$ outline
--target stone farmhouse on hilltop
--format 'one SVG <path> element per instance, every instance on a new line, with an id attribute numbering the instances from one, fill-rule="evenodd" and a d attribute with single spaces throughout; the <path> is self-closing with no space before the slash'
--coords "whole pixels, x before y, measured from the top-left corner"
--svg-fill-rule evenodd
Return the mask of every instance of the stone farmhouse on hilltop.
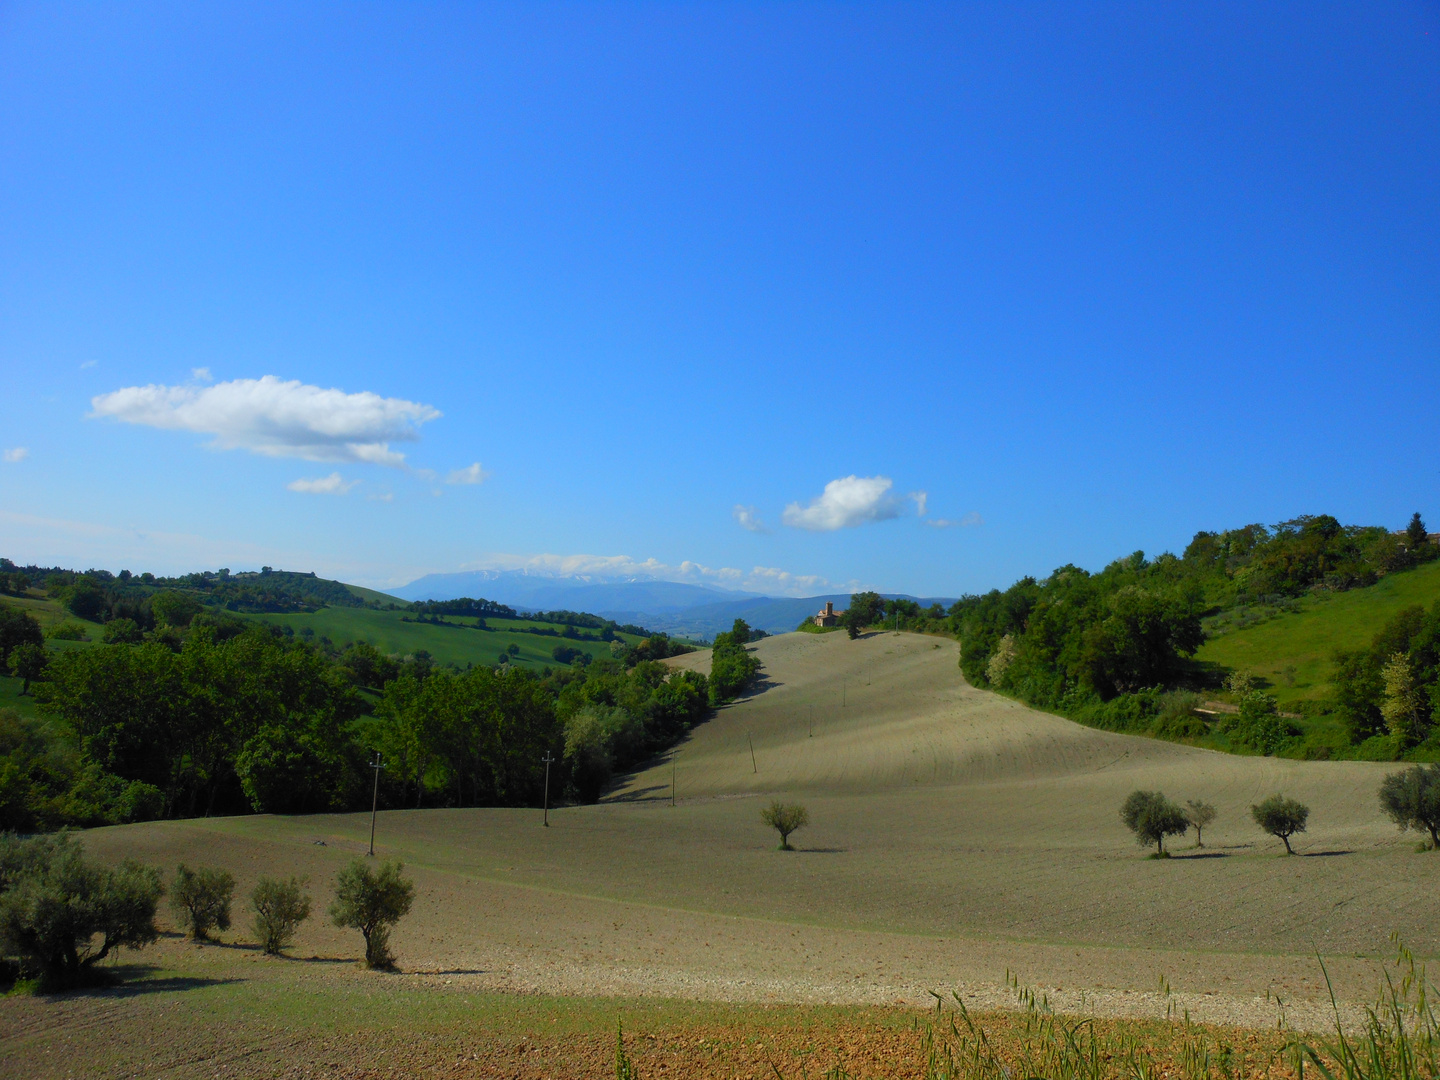
<path id="1" fill-rule="evenodd" d="M 813 621 L 816 626 L 823 627 L 831 627 L 840 625 L 842 619 L 846 613 L 845 611 L 835 611 L 833 603 L 827 601 L 824 609 L 813 616 Z"/>

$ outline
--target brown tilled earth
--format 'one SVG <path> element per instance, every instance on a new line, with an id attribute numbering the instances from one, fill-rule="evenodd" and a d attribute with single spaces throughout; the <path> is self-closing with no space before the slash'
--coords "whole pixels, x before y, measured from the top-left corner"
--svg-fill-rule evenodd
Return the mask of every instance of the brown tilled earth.
<path id="1" fill-rule="evenodd" d="M 765 682 L 698 730 L 673 755 L 628 778 L 598 806 L 554 810 L 548 830 L 531 810 L 420 810 L 380 814 L 379 854 L 404 859 L 420 890 L 415 910 L 393 938 L 405 975 L 377 976 L 352 970 L 359 937 L 310 920 L 289 963 L 266 960 L 249 951 L 168 943 L 132 959 L 157 963 L 170 989 L 0 1007 L 0 1053 L 23 1074 L 45 1057 L 80 1076 L 96 1061 L 76 1056 L 64 1017 L 111 1032 L 118 1048 L 158 1015 L 192 1025 L 194 1041 L 271 1047 L 233 1074 L 275 1075 L 281 1060 L 313 1064 L 318 1050 L 290 1053 L 253 1034 L 275 1023 L 309 1046 L 332 1030 L 323 1011 L 414 994 L 416 1015 L 445 1014 L 462 998 L 564 1002 L 564 1015 L 624 1002 L 702 1002 L 722 1011 L 650 1033 L 732 1030 L 724 1009 L 801 1007 L 807 1023 L 849 1024 L 847 1009 L 870 1008 L 856 1030 L 892 1027 L 938 990 L 982 1009 L 1014 1006 L 1008 975 L 1046 995 L 1057 1009 L 1108 1017 L 1161 1017 L 1171 1008 L 1211 1023 L 1274 1027 L 1279 997 L 1293 1026 L 1322 1027 L 1329 1012 L 1317 951 L 1345 1002 L 1369 997 L 1393 931 L 1422 956 L 1437 951 L 1436 886 L 1440 863 L 1379 815 L 1374 794 L 1385 766 L 1236 757 L 1087 729 L 964 685 L 953 641 L 882 632 L 851 642 L 842 634 L 791 634 L 758 643 Z M 159 823 L 89 832 L 85 843 L 101 858 L 227 866 L 245 894 L 260 874 L 305 874 L 323 903 L 338 867 L 366 848 L 368 814 Z M 1147 860 L 1118 821 L 1118 805 L 1136 787 L 1213 802 L 1221 811 L 1201 850 L 1182 838 L 1170 860 Z M 1311 805 L 1311 827 L 1292 858 L 1250 823 L 1248 805 L 1279 790 Z M 772 796 L 805 803 L 813 821 L 786 854 L 758 818 Z M 547 1044 L 556 1052 L 614 1054 L 610 1022 Z M 464 1023 L 452 1017 L 404 1049 L 447 1059 Z M 592 1071 L 528 1072 L 511 1062 L 494 1075 L 601 1075 Z M 356 1021 L 383 1047 L 395 1025 Z M 197 1075 L 214 1054 L 171 1069 Z M 705 664 L 707 653 L 673 662 Z"/>

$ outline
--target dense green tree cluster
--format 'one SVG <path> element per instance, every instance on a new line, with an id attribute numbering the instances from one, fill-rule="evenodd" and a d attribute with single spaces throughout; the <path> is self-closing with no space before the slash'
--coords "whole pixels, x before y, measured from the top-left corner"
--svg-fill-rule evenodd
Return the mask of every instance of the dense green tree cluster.
<path id="1" fill-rule="evenodd" d="M 759 661 L 746 648 L 752 637 L 751 628 L 741 619 L 735 619 L 731 631 L 716 634 L 712 650 L 712 663 L 708 689 L 711 703 L 717 705 L 736 696 L 752 682 L 760 667 Z"/>
<path id="2" fill-rule="evenodd" d="M 1387 736 L 1395 742 L 1397 751 L 1413 747 L 1435 733 L 1440 721 L 1440 602 L 1428 612 L 1418 605 L 1401 610 L 1376 636 L 1368 649 L 1343 652 L 1337 656 L 1336 695 L 1340 715 L 1357 741 L 1374 735 Z"/>
<path id="3" fill-rule="evenodd" d="M 1008 689 L 1035 705 L 1076 710 L 1138 691 L 1171 685 L 1185 672 L 1185 661 L 1203 641 L 1200 623 L 1205 604 L 1198 584 L 1186 576 L 1180 560 L 1166 554 L 1152 563 L 1138 552 L 1093 575 L 1073 565 L 1060 568 L 1042 583 L 1028 577 L 1004 592 L 963 599 L 953 607 L 951 615 L 962 642 L 962 668 L 972 684 Z"/>

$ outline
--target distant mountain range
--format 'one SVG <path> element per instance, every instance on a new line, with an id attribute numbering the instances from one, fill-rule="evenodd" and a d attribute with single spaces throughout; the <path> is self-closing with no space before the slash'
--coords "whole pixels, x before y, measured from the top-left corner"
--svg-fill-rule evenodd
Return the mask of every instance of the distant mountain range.
<path id="1" fill-rule="evenodd" d="M 841 610 L 849 604 L 849 594 L 831 594 L 802 598 L 779 598 L 684 583 L 647 580 L 599 583 L 581 578 L 542 576 L 519 571 L 479 571 L 462 573 L 427 575 L 389 593 L 404 600 L 444 600 L 462 597 L 483 598 L 526 610 L 578 610 L 680 636 L 707 638 L 730 628 L 736 618 L 742 618 L 751 626 L 774 634 L 794 630 L 805 617 L 815 614 L 830 600 Z M 913 599 L 926 606 L 937 602 L 948 608 L 954 598 L 919 598 L 901 594 L 882 594 L 889 598 Z"/>

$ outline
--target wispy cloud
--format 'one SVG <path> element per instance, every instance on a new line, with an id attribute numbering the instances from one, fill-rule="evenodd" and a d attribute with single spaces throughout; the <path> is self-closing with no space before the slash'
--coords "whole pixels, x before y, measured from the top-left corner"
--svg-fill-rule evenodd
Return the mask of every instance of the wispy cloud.
<path id="1" fill-rule="evenodd" d="M 4 463 L 18 463 L 23 461 L 30 456 L 29 448 L 21 446 L 4 450 L 2 455 Z"/>
<path id="2" fill-rule="evenodd" d="M 197 367 L 192 369 L 191 374 L 193 380 L 198 382 L 209 383 L 214 381 L 213 375 L 211 371 L 208 367 Z"/>
<path id="3" fill-rule="evenodd" d="M 335 472 L 325 477 L 310 479 L 298 479 L 288 484 L 287 489 L 294 492 L 310 494 L 324 494 L 345 495 L 360 482 L 358 481 L 345 481 L 339 473 Z"/>
<path id="4" fill-rule="evenodd" d="M 831 531 L 894 518 L 900 514 L 901 500 L 892 494 L 893 480 L 884 476 L 864 477 L 852 475 L 827 482 L 822 494 L 803 507 L 798 502 L 789 504 L 781 517 L 786 526 L 813 531 Z"/>
<path id="5" fill-rule="evenodd" d="M 800 596 L 827 591 L 847 591 L 857 587 L 855 582 L 837 583 L 817 574 L 799 574 L 773 567 L 754 566 L 748 570 L 732 567 L 713 567 L 689 560 L 669 565 L 652 558 L 640 561 L 624 555 L 604 556 L 585 554 L 561 555 L 548 553 L 531 555 L 496 554 L 465 566 L 467 570 L 519 571 L 544 577 L 573 578 L 591 582 L 666 581 L 710 585 L 728 589 L 784 595 Z"/>
<path id="6" fill-rule="evenodd" d="M 978 512 L 972 512 L 957 521 L 940 518 L 926 520 L 924 524 L 930 527 L 939 528 L 962 527 L 976 527 L 984 524 L 984 520 Z"/>
<path id="7" fill-rule="evenodd" d="M 417 440 L 419 426 L 442 415 L 431 406 L 396 398 L 383 398 L 371 392 L 348 393 L 270 377 L 233 380 L 206 387 L 153 385 L 129 387 L 92 398 L 92 416 L 169 430 L 180 430 L 212 435 L 216 449 L 244 449 L 261 455 L 319 461 L 352 462 L 405 467 L 404 454 L 390 449 L 390 442 Z"/>
<path id="8" fill-rule="evenodd" d="M 80 370 L 84 370 L 95 367 L 98 362 L 93 359 L 82 362 L 79 366 Z"/>
<path id="9" fill-rule="evenodd" d="M 478 461 L 465 468 L 455 470 L 449 473 L 446 479 L 446 483 L 452 485 L 477 485 L 482 483 L 491 475 L 483 469 Z"/>
<path id="10" fill-rule="evenodd" d="M 389 503 L 394 501 L 394 495 L 390 492 L 374 493 L 366 496 L 367 500 L 372 501 Z"/>
<path id="11" fill-rule="evenodd" d="M 759 518 L 755 507 L 738 504 L 733 507 L 733 515 L 738 524 L 743 528 L 749 531 L 759 533 L 769 533 L 769 529 Z"/>

